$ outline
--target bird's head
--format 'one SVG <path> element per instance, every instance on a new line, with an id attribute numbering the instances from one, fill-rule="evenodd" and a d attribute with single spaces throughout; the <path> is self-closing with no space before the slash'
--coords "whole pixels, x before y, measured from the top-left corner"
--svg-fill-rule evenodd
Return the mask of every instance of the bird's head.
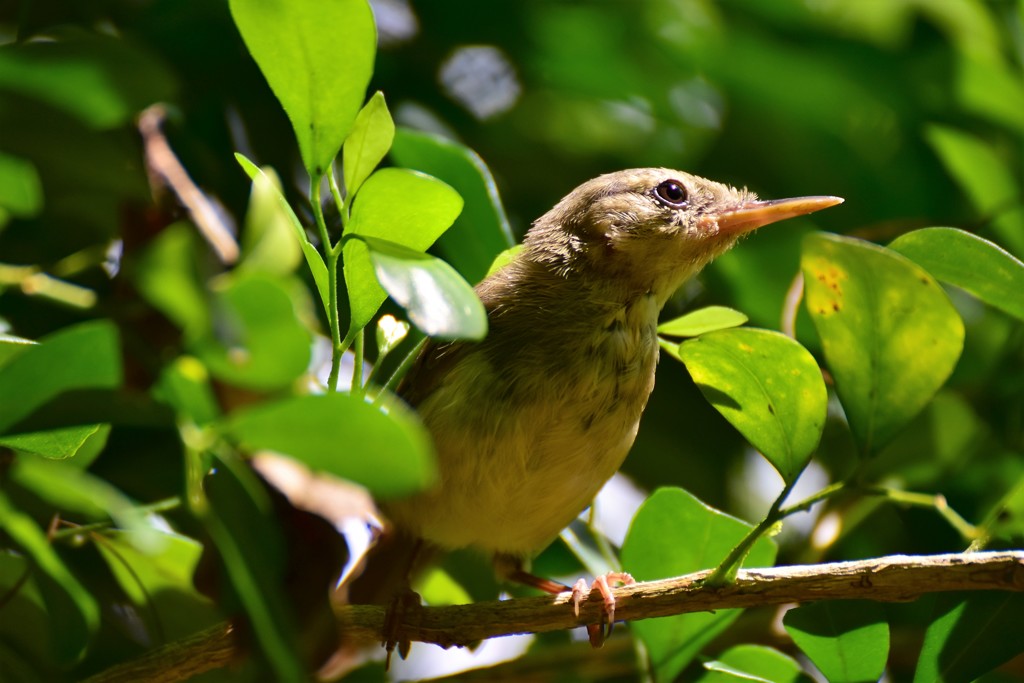
<path id="1" fill-rule="evenodd" d="M 582 184 L 534 223 L 525 240 L 527 258 L 550 266 L 565 276 L 603 279 L 633 291 L 653 293 L 664 301 L 679 285 L 733 245 L 743 235 L 763 225 L 816 211 L 843 202 L 841 198 L 825 196 L 759 201 L 754 193 L 676 170 L 661 168 L 642 168 L 606 174 Z"/>

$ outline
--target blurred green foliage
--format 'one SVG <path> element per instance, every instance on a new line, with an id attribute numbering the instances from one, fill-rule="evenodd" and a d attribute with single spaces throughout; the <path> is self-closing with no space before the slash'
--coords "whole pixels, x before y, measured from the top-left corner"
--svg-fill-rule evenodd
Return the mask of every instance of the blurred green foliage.
<path id="1" fill-rule="evenodd" d="M 436 321 L 406 284 L 424 273 L 457 303 L 468 297 L 455 270 L 471 282 L 537 217 L 582 180 L 620 168 L 661 165 L 752 188 L 766 198 L 829 193 L 847 198 L 843 207 L 765 230 L 718 260 L 668 304 L 666 320 L 708 304 L 733 307 L 762 329 L 786 326 L 831 374 L 826 422 L 779 413 L 751 427 L 731 411 L 760 390 L 723 388 L 728 371 L 690 377 L 676 362 L 664 362 L 625 473 L 650 495 L 625 541 L 622 560 L 642 580 L 715 565 L 750 526 L 705 505 L 759 521 L 794 480 L 823 428 L 807 479 L 889 486 L 902 505 L 852 491 L 789 523 L 777 542 L 780 563 L 962 550 L 970 543 L 1019 548 L 1024 542 L 1024 129 L 1024 2 L 1016 0 L 819 1 L 708 0 L 428 2 L 373 0 L 378 48 L 362 0 L 331 4 L 104 0 L 56 3 L 24 1 L 0 6 L 0 680 L 76 680 L 232 616 L 247 615 L 261 661 L 281 680 L 294 678 L 331 637 L 323 589 L 341 557 L 339 542 L 266 491 L 240 456 L 256 447 L 283 450 L 314 468 L 356 478 L 379 492 L 398 493 L 431 480 L 429 446 L 415 417 L 393 404 L 384 413 L 350 395 L 309 396 L 309 387 L 363 374 L 363 324 L 373 325 L 386 288 L 420 328 L 447 336 L 480 335 L 479 313 Z M 931 598 L 865 616 L 824 605 L 791 613 L 789 655 L 801 650 L 835 681 L 876 676 L 879 660 L 847 667 L 849 651 L 890 647 L 887 670 L 893 680 L 1024 679 L 1017 595 Z M 641 622 L 624 632 L 641 644 L 626 676 L 716 680 L 745 675 L 804 681 L 796 660 L 774 650 L 737 643 L 781 644 L 767 626 L 770 609 Z M 166 107 L 165 135 L 174 155 L 243 248 L 236 268 L 219 262 L 183 207 L 148 165 L 136 118 L 155 102 Z M 614 647 L 591 653 L 555 634 L 538 638 L 525 659 L 505 665 L 512 677 L 546 656 L 554 678 L 583 677 L 581 658 L 614 660 Z M 726 340 L 776 336 L 736 329 L 665 347 L 676 356 Z M 558 542 L 534 566 L 572 575 L 581 566 Z M 786 478 L 760 477 L 744 435 L 762 449 Z M 409 339 L 370 372 L 379 385 L 416 343 Z M 469 561 L 451 571 L 474 595 L 487 582 Z M 345 196 L 321 180 L 341 148 Z M 355 347 L 355 367 L 331 365 L 331 347 Z M 777 549 L 762 538 L 747 562 L 769 564 Z M 914 492 L 945 495 L 953 514 L 924 505 Z M 750 377 L 772 381 L 783 360 L 767 358 Z M 787 295 L 801 270 L 807 282 L 805 307 Z M 207 680 L 260 677 L 254 664 Z M 388 163 L 412 170 L 374 169 L 395 138 Z M 398 478 L 386 471 L 392 457 L 409 464 Z M 846 299 L 829 285 L 841 270 Z M 773 441 L 755 431 L 771 423 Z M 390 301 L 383 313 L 405 315 Z"/>

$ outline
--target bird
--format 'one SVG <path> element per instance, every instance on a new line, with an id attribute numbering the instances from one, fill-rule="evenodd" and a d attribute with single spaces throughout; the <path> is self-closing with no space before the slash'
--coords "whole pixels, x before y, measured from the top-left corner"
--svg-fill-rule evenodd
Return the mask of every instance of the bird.
<path id="1" fill-rule="evenodd" d="M 583 183 L 532 224 L 515 259 L 480 282 L 475 290 L 487 311 L 489 330 L 483 341 L 429 341 L 396 392 L 416 410 L 434 440 L 438 475 L 435 486 L 410 496 L 381 503 L 392 548 L 375 567 L 372 554 L 363 575 L 352 583 L 351 602 L 387 602 L 385 587 L 407 580 L 421 558 L 460 548 L 472 548 L 492 556 L 499 578 L 525 583 L 556 594 L 569 587 L 528 573 L 529 562 L 584 510 L 623 463 L 635 439 L 640 419 L 654 386 L 659 354 L 658 317 L 667 300 L 681 285 L 755 228 L 839 204 L 842 198 L 818 195 L 762 202 L 753 192 L 668 168 L 637 168 L 605 174 Z M 605 602 L 609 625 L 614 621 L 614 603 L 608 581 L 629 582 L 628 574 L 614 574 L 594 581 Z M 572 588 L 575 610 L 588 591 L 583 581 Z"/>

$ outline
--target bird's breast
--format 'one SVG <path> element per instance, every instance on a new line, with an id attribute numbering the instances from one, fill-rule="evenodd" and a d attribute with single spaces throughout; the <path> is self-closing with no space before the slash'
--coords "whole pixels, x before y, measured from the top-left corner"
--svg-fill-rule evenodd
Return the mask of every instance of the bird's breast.
<path id="1" fill-rule="evenodd" d="M 436 443 L 440 483 L 434 490 L 391 505 L 388 510 L 396 523 L 446 548 L 472 546 L 491 551 L 529 556 L 544 547 L 590 503 L 600 488 L 620 466 L 634 441 L 641 414 L 652 389 L 658 352 L 656 330 L 658 306 L 653 297 L 645 297 L 634 305 L 611 308 L 585 326 L 578 325 L 557 335 L 536 333 L 528 346 L 493 354 L 503 340 L 489 338 L 454 365 L 439 388 L 417 407 Z"/>

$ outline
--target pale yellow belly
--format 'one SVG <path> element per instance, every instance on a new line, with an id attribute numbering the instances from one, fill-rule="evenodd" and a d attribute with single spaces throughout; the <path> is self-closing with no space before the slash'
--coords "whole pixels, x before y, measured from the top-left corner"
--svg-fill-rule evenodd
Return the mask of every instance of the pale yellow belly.
<path id="1" fill-rule="evenodd" d="M 591 502 L 599 490 L 621 465 L 634 440 L 642 411 L 653 384 L 654 350 L 648 350 L 625 372 L 610 378 L 606 370 L 583 371 L 570 382 L 554 377 L 539 377 L 527 400 L 504 404 L 497 401 L 488 387 L 492 370 L 480 359 L 469 359 L 452 378 L 453 383 L 472 377 L 476 392 L 455 391 L 449 386 L 441 388 L 418 408 L 435 439 L 438 455 L 439 483 L 432 491 L 386 505 L 386 512 L 395 524 L 444 548 L 474 547 L 485 551 L 530 556 L 540 551 Z"/>

